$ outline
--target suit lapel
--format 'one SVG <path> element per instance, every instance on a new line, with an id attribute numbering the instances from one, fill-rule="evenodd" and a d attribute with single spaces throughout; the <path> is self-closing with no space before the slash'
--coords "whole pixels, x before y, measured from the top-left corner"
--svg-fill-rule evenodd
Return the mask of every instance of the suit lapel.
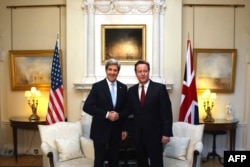
<path id="1" fill-rule="evenodd" d="M 133 100 L 137 101 L 138 107 L 141 108 L 140 101 L 139 92 L 138 94 L 139 84 L 137 84 L 134 88 L 134 92 L 133 90 L 134 96 L 131 96 L 136 98 Z"/>
<path id="2" fill-rule="evenodd" d="M 112 98 L 110 92 L 109 86 L 105 78 L 102 83 L 104 88 L 105 96 L 107 97 L 109 105 L 113 106 L 112 102 Z"/>
<path id="3" fill-rule="evenodd" d="M 152 81 L 150 81 L 148 86 L 145 98 L 144 102 L 144 106 L 143 107 L 150 103 L 151 100 L 150 99 L 152 96 L 153 91 L 154 93 L 154 89 L 153 86 L 154 88 Z"/>
<path id="4" fill-rule="evenodd" d="M 118 80 L 117 82 L 117 101 L 116 106 L 119 106 L 120 103 L 122 103 L 121 98 L 122 100 L 121 96 L 125 95 L 123 94 L 125 90 L 126 93 L 127 91 L 126 87 L 124 87 Z"/>
<path id="5" fill-rule="evenodd" d="M 123 89 L 120 83 L 117 81 L 117 97 L 116 106 L 118 106 L 120 101 L 120 98 L 122 93 L 122 89 Z"/>

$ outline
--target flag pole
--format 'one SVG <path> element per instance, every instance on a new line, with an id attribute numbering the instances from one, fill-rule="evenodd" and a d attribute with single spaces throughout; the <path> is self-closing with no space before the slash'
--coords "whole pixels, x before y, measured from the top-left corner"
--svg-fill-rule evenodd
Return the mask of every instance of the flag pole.
<path id="1" fill-rule="evenodd" d="M 60 49 L 59 40 L 59 31 L 57 34 L 57 39 L 58 49 Z"/>
<path id="2" fill-rule="evenodd" d="M 51 76 L 51 83 L 49 96 L 48 109 L 46 117 L 46 123 L 47 125 L 52 124 L 58 122 L 65 121 L 64 109 L 64 105 L 63 86 L 62 75 L 61 68 L 59 52 L 59 34 L 58 32 L 57 37 L 56 44 L 54 49 L 54 53 L 52 61 Z"/>
<path id="3" fill-rule="evenodd" d="M 179 121 L 187 122 L 193 124 L 199 124 L 199 115 L 198 102 L 196 88 L 195 78 L 193 66 L 193 61 L 192 50 L 191 41 L 188 39 L 187 44 L 187 50 L 185 67 L 183 83 L 182 88 L 182 92 L 180 109 L 179 114 Z M 189 39 L 189 34 L 188 32 L 188 37 Z"/>

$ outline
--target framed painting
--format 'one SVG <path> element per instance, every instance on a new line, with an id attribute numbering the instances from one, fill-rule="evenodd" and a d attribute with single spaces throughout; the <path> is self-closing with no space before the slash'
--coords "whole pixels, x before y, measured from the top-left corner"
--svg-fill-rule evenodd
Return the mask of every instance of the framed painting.
<path id="1" fill-rule="evenodd" d="M 102 64 L 104 64 L 106 60 L 110 59 L 111 58 L 117 59 L 120 63 L 125 64 L 134 64 L 136 61 L 141 60 L 146 60 L 146 25 L 124 25 L 118 24 L 120 25 L 101 25 L 101 60 Z"/>
<path id="2" fill-rule="evenodd" d="M 54 52 L 54 50 L 11 50 L 9 51 L 10 61 L 11 82 L 11 86 L 12 90 L 30 90 L 31 87 L 37 87 L 37 89 L 44 90 L 48 90 L 50 86 L 51 80 L 51 73 L 52 63 Z M 60 57 L 60 63 L 62 69 L 62 52 L 60 49 L 59 53 Z"/>
<path id="3" fill-rule="evenodd" d="M 213 92 L 217 92 L 230 93 L 234 91 L 235 77 L 237 50 L 235 49 L 207 49 L 195 48 L 194 51 L 194 63 L 196 82 L 196 86 L 198 90 L 202 90 L 209 89 Z"/>

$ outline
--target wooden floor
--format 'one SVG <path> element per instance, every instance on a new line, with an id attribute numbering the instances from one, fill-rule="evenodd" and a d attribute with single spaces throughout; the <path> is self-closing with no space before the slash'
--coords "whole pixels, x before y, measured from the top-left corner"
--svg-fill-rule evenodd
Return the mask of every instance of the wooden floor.
<path id="1" fill-rule="evenodd" d="M 19 155 L 18 157 L 18 161 L 16 162 L 14 157 L 12 156 L 0 156 L 0 167 L 42 167 L 42 156 L 40 155 Z M 223 167 L 223 165 L 219 163 L 218 159 L 214 158 L 216 159 L 210 159 L 209 161 L 202 163 L 201 162 L 201 167 Z"/>
<path id="2" fill-rule="evenodd" d="M 17 163 L 14 156 L 0 156 L 0 167 L 42 167 L 42 156 L 40 155 L 20 155 L 19 154 L 18 159 Z"/>
<path id="3" fill-rule="evenodd" d="M 223 167 L 224 165 L 220 163 L 218 159 L 216 158 L 214 159 L 209 159 L 208 161 L 204 162 L 201 163 L 201 167 Z"/>

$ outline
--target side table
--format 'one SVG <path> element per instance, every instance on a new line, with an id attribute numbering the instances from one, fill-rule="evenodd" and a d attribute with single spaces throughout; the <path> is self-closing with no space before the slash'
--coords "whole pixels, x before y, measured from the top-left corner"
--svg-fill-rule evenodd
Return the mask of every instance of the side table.
<path id="1" fill-rule="evenodd" d="M 40 118 L 40 120 L 38 121 L 30 121 L 28 117 L 12 117 L 9 119 L 10 123 L 10 124 L 13 130 L 13 135 L 14 151 L 14 155 L 17 162 L 18 158 L 18 152 L 17 148 L 18 150 L 17 143 L 18 145 L 17 138 L 17 129 L 35 130 L 38 130 L 38 125 L 41 124 L 45 125 L 46 123 L 45 118 Z"/>
<path id="2" fill-rule="evenodd" d="M 219 119 L 215 119 L 214 122 L 205 122 L 202 120 L 200 120 L 200 123 L 205 125 L 204 130 L 205 133 L 213 134 L 213 143 L 212 152 L 208 153 L 207 159 L 208 161 L 209 156 L 214 156 L 212 157 L 218 156 L 220 163 L 222 163 L 221 160 L 220 156 L 216 153 L 216 138 L 215 140 L 216 135 L 222 134 L 226 134 L 225 130 L 226 131 L 229 131 L 230 135 L 230 151 L 234 151 L 235 149 L 235 138 L 237 125 L 239 121 L 237 119 L 231 120 Z"/>

